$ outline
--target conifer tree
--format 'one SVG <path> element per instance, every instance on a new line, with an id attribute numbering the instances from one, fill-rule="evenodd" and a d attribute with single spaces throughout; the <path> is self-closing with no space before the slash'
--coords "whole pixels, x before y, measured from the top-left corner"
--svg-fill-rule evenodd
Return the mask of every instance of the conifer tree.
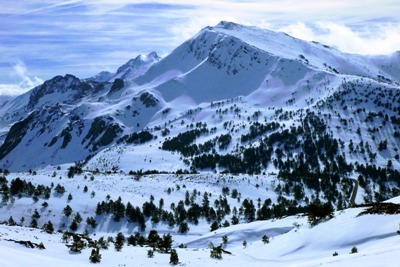
<path id="1" fill-rule="evenodd" d="M 262 242 L 265 244 L 268 244 L 269 242 L 269 237 L 266 235 L 265 234 L 262 238 Z"/>
<path id="2" fill-rule="evenodd" d="M 54 227 L 51 221 L 49 220 L 48 222 L 43 225 L 43 230 L 47 232 L 48 233 L 52 234 L 54 231 Z"/>
<path id="3" fill-rule="evenodd" d="M 63 210 L 62 214 L 63 213 L 66 217 L 69 217 L 72 213 L 72 209 L 68 204 Z"/>
<path id="4" fill-rule="evenodd" d="M 99 248 L 107 250 L 108 248 L 108 243 L 105 239 L 104 237 L 100 237 L 98 241 L 97 242 L 97 246 L 98 244 Z"/>
<path id="5" fill-rule="evenodd" d="M 102 257 L 99 251 L 99 248 L 95 248 L 97 249 L 92 249 L 91 254 L 89 258 L 90 262 L 95 263 L 99 263 L 101 261 L 101 257 Z"/>
<path id="6" fill-rule="evenodd" d="M 175 249 L 172 249 L 171 251 L 170 260 L 170 264 L 175 265 L 177 265 L 179 262 L 179 258 L 177 253 Z"/>
<path id="7" fill-rule="evenodd" d="M 16 225 L 16 224 L 12 216 L 10 216 L 7 223 L 9 226 L 13 226 Z"/>
<path id="8" fill-rule="evenodd" d="M 73 241 L 71 245 L 69 245 L 70 250 L 71 252 L 80 253 L 84 249 L 86 244 L 85 243 L 79 236 L 74 234 L 73 237 Z"/>
<path id="9" fill-rule="evenodd" d="M 168 235 L 163 235 L 163 237 L 159 240 L 158 247 L 159 249 L 165 253 L 169 253 L 168 252 L 171 248 L 173 240 L 170 234 L 166 234 Z"/>
<path id="10" fill-rule="evenodd" d="M 114 244 L 114 246 L 116 251 L 121 251 L 123 246 L 125 242 L 125 236 L 120 232 L 119 232 L 116 237 Z"/>
<path id="11" fill-rule="evenodd" d="M 147 240 L 148 245 L 154 249 L 157 245 L 160 239 L 160 238 L 156 230 L 152 229 L 154 230 L 150 230 Z"/>

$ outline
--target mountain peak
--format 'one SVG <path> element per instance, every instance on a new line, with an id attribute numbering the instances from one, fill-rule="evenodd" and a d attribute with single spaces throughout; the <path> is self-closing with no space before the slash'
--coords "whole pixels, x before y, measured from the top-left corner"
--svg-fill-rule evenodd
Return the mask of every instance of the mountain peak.
<path id="1" fill-rule="evenodd" d="M 243 25 L 228 21 L 221 21 L 215 26 L 213 27 L 216 28 L 221 28 L 228 29 L 232 29 L 240 27 L 243 27 Z"/>
<path id="2" fill-rule="evenodd" d="M 114 78 L 130 79 L 134 79 L 142 74 L 149 69 L 151 65 L 157 62 L 161 59 L 156 52 L 153 51 L 146 55 L 141 54 L 125 63 L 125 64 L 118 68 L 117 72 Z"/>

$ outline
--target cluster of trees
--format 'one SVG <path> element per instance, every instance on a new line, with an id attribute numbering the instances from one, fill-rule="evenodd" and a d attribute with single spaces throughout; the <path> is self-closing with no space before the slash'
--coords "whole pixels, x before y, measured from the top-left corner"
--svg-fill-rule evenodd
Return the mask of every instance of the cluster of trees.
<path id="1" fill-rule="evenodd" d="M 333 217 L 333 212 L 334 210 L 330 203 L 313 202 L 308 205 L 307 210 L 308 221 L 310 225 L 314 225 L 318 224 L 321 220 L 328 218 L 330 218 L 329 219 Z"/>
<path id="2" fill-rule="evenodd" d="M 196 139 L 197 138 L 203 134 L 209 133 L 209 130 L 205 127 L 200 127 L 202 128 L 197 128 L 186 132 L 180 133 L 176 136 L 172 138 L 165 140 L 162 146 L 163 151 L 164 150 L 171 151 L 177 151 L 181 153 L 182 155 L 187 156 L 191 156 L 195 154 L 196 154 L 197 149 L 197 145 L 191 145 Z"/>
<path id="3" fill-rule="evenodd" d="M 267 199 L 262 203 L 260 198 L 255 204 L 252 199 L 246 198 L 241 200 L 241 194 L 235 189 L 231 190 L 227 187 L 223 187 L 221 195 L 212 202 L 210 200 L 210 193 L 203 192 L 201 200 L 196 199 L 202 195 L 195 188 L 192 193 L 186 191 L 184 199 L 170 205 L 169 209 L 165 209 L 163 197 L 156 203 L 154 197 L 150 195 L 150 200 L 143 203 L 142 207 L 134 206 L 129 202 L 125 205 L 120 197 L 115 201 L 109 198 L 97 204 L 96 215 L 112 215 L 114 221 L 119 221 L 122 219 L 126 219 L 128 223 L 136 223 L 143 232 L 146 228 L 146 221 L 150 220 L 153 224 L 164 223 L 171 227 L 177 226 L 178 233 L 185 233 L 189 231 L 189 223 L 197 225 L 200 219 L 205 219 L 210 225 L 210 230 L 214 231 L 220 228 L 238 224 L 240 221 L 247 222 L 252 222 L 256 220 L 265 220 L 273 218 L 280 218 L 284 216 L 305 212 L 306 208 L 300 205 L 298 201 L 279 196 L 277 203 L 272 203 L 271 199 Z M 227 197 L 230 197 L 241 203 L 240 208 L 230 207 Z M 96 221 L 93 217 L 90 221 L 96 225 Z M 168 190 L 169 195 L 171 190 Z M 225 218 L 230 215 L 230 218 Z"/>
<path id="4" fill-rule="evenodd" d="M 152 139 L 156 137 L 153 135 L 148 131 L 144 131 L 146 130 L 135 133 L 137 132 L 135 132 L 128 135 L 123 136 L 122 138 L 117 141 L 117 143 L 121 143 L 125 141 L 128 144 L 143 144 L 152 140 Z"/>
<path id="5" fill-rule="evenodd" d="M 83 172 L 82 166 L 78 165 L 74 165 L 76 166 L 71 166 L 68 168 L 68 172 L 67 174 L 68 178 L 73 178 L 75 174 L 82 174 Z"/>
<path id="6" fill-rule="evenodd" d="M 0 191 L 2 194 L 2 201 L 7 202 L 11 196 L 16 196 L 20 197 L 24 196 L 28 196 L 33 197 L 36 202 L 40 196 L 46 199 L 50 198 L 51 192 L 51 188 L 47 186 L 41 185 L 34 185 L 30 182 L 28 182 L 19 178 L 15 178 L 8 183 L 7 179 L 4 177 L 0 177 Z"/>
<path id="7" fill-rule="evenodd" d="M 62 241 L 71 252 L 77 253 L 81 253 L 82 250 L 88 248 L 92 248 L 91 254 L 89 259 L 92 263 L 96 263 L 100 262 L 102 257 L 99 250 L 107 250 L 112 243 L 117 252 L 121 251 L 125 244 L 129 246 L 147 246 L 152 248 L 151 253 L 148 253 L 149 258 L 154 256 L 154 251 L 158 251 L 160 253 L 171 253 L 170 262 L 171 264 L 176 265 L 179 261 L 179 259 L 176 250 L 171 249 L 173 240 L 170 234 L 160 236 L 156 230 L 151 230 L 146 237 L 137 232 L 135 234 L 125 237 L 123 233 L 119 232 L 115 237 L 109 237 L 107 238 L 101 237 L 97 240 L 90 239 L 87 233 L 81 234 L 68 232 L 64 232 L 62 236 Z"/>
<path id="8" fill-rule="evenodd" d="M 255 122 L 250 126 L 249 133 L 245 134 L 241 136 L 241 141 L 242 143 L 253 140 L 254 139 L 257 137 L 261 136 L 268 132 L 270 132 L 276 130 L 280 127 L 280 124 L 276 122 L 266 123 L 267 124 L 262 124 L 258 122 Z"/>

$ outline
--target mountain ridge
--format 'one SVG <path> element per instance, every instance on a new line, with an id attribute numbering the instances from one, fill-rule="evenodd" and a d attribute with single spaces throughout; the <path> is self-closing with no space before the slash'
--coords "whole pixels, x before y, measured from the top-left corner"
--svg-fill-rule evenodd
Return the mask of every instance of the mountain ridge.
<path id="1" fill-rule="evenodd" d="M 78 155 L 76 160 L 81 161 L 94 156 L 100 151 L 116 144 L 118 139 L 133 133 L 165 128 L 165 125 L 182 118 L 192 110 L 209 109 L 208 114 L 212 111 L 213 102 L 234 100 L 252 109 L 256 106 L 269 109 L 301 110 L 307 108 L 316 108 L 316 103 L 327 100 L 347 82 L 359 81 L 365 86 L 369 84 L 380 85 L 384 87 L 398 87 L 397 78 L 378 70 L 375 63 L 368 64 L 370 57 L 346 54 L 315 42 L 310 43 L 291 37 L 284 33 L 275 33 L 270 31 L 223 21 L 213 27 L 206 27 L 162 59 L 154 52 L 130 60 L 118 69 L 116 73 L 103 73 L 104 77 L 84 79 L 80 79 L 72 75 L 57 76 L 25 94 L 10 101 L 1 109 L 3 130 L 22 119 L 26 111 L 42 109 L 46 106 L 59 105 L 65 114 L 57 126 L 53 126 L 42 145 L 48 148 L 48 143 L 59 147 L 52 152 L 54 157 L 61 159 L 57 164 L 63 163 L 63 142 L 55 142 L 60 138 L 72 138 L 71 144 L 84 142 L 81 136 L 87 135 L 97 119 L 102 121 L 100 131 L 90 143 L 96 143 L 104 136 L 110 136 L 111 142 L 99 142 L 104 146 L 85 146 Z M 0 147 L 3 157 L 8 163 L 1 162 L 3 168 L 21 168 L 12 164 L 12 152 Z M 42 162 L 32 163 L 29 168 L 45 167 L 46 162 L 43 158 Z M 22 149 L 26 149 L 33 142 L 29 138 L 20 144 Z M 386 62 L 388 57 L 373 57 L 376 62 Z M 355 64 L 358 65 L 350 72 L 345 71 Z M 332 60 L 341 66 L 329 64 Z M 210 121 L 210 115 L 201 115 Z M 236 123 L 241 124 L 240 114 Z M 32 131 L 39 124 L 31 125 Z M 38 134 L 44 129 L 35 129 Z M 392 64 L 398 59 L 392 58 Z"/>

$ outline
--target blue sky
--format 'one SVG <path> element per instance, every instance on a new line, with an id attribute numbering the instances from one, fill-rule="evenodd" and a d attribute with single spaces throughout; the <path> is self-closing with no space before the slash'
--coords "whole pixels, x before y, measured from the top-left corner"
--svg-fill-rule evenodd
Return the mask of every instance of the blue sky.
<path id="1" fill-rule="evenodd" d="M 346 52 L 366 54 L 388 54 L 400 49 L 400 0 L 276 0 L 248 0 L 244 1 L 228 0 L 209 0 L 195 1 L 173 0 L 157 1 L 123 0 L 71 0 L 67 1 L 45 0 L 0 0 L 0 94 L 19 94 L 54 76 L 70 73 L 82 78 L 91 76 L 103 70 L 113 71 L 128 60 L 139 54 L 154 51 L 163 56 L 207 25 L 213 26 L 222 20 L 227 20 L 277 31 L 283 31 L 294 36 L 308 41 L 315 40 L 335 47 Z"/>

